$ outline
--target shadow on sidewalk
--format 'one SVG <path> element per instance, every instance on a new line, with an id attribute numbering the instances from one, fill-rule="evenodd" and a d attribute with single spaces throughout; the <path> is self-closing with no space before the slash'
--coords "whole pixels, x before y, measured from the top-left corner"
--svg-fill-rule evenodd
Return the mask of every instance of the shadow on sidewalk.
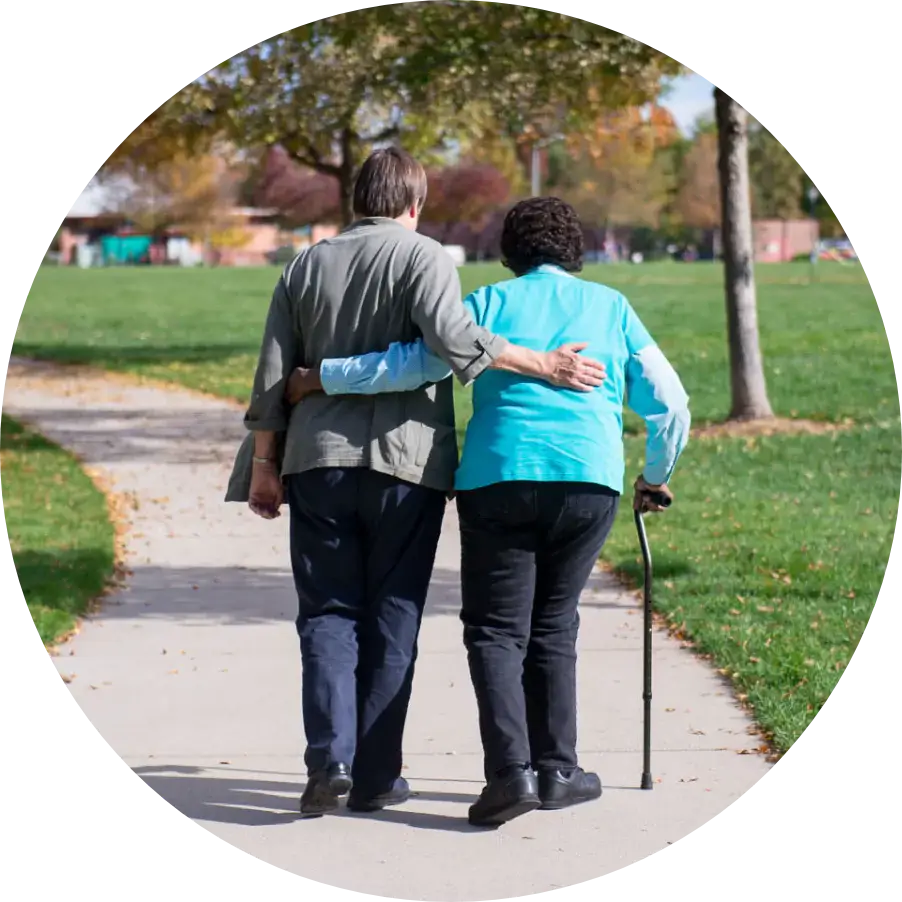
<path id="1" fill-rule="evenodd" d="M 208 773 L 204 768 L 178 765 L 137 766 L 133 770 L 149 787 L 180 812 L 193 820 L 223 823 L 246 826 L 268 826 L 289 823 L 299 818 L 297 803 L 302 787 L 293 782 L 259 780 L 247 777 L 221 777 Z"/>
<path id="2" fill-rule="evenodd" d="M 149 565 L 133 564 L 127 587 L 105 598 L 99 610 L 88 619 L 100 622 L 122 620 L 140 622 L 150 620 L 180 621 L 188 625 L 202 625 L 211 622 L 233 625 L 247 625 L 281 621 L 292 631 L 297 609 L 296 589 L 286 561 L 286 569 L 236 567 L 232 566 L 167 568 Z M 460 609 L 459 576 L 457 572 L 436 568 L 433 573 L 425 611 L 425 616 L 458 615 Z M 47 561 L 30 562 L 36 567 L 44 567 Z"/>
<path id="3" fill-rule="evenodd" d="M 134 772 L 154 791 L 180 812 L 193 820 L 248 826 L 273 826 L 301 820 L 298 805 L 305 783 L 256 779 L 250 776 L 219 776 L 226 768 L 211 769 L 181 765 L 149 765 L 132 768 Z M 484 831 L 467 823 L 463 806 L 457 816 L 412 810 L 406 806 L 370 813 L 353 813 L 342 806 L 334 816 L 380 820 L 420 829 L 478 833 Z M 426 790 L 413 790 L 410 805 L 419 800 L 468 805 L 475 799 L 476 793 L 463 793 Z"/>
<path id="4" fill-rule="evenodd" d="M 248 827 L 267 827 L 301 821 L 298 804 L 305 785 L 304 781 L 267 780 L 252 776 L 213 776 L 207 768 L 175 764 L 128 768 L 128 772 L 163 805 L 191 820 L 204 821 Z M 350 818 L 363 818 L 425 830 L 436 830 L 454 833 L 484 833 L 495 828 L 473 827 L 467 821 L 467 808 L 476 800 L 480 787 L 472 783 L 474 791 L 469 793 L 451 792 L 416 788 L 419 783 L 440 782 L 433 780 L 411 778 L 411 800 L 405 805 L 367 813 L 349 811 L 343 806 L 329 817 Z M 455 807 L 456 813 L 442 814 L 411 809 L 417 801 L 442 802 Z M 639 789 L 634 786 L 605 786 L 607 790 Z M 222 773 L 228 767 L 214 768 Z"/>

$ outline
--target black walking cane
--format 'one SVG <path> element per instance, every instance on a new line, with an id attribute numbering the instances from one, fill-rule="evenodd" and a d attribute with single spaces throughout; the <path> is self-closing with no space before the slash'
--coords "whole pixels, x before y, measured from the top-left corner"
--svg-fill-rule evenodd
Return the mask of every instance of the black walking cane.
<path id="1" fill-rule="evenodd" d="M 643 511 L 634 511 L 634 517 L 644 564 L 644 623 L 643 662 L 644 666 L 643 687 L 644 717 L 643 766 L 640 787 L 644 790 L 651 790 L 653 786 L 650 761 L 651 755 L 651 710 L 652 688 L 652 631 L 653 627 L 652 606 L 652 560 L 643 518 Z M 661 492 L 644 492 L 647 498 L 660 507 L 669 507 L 673 499 Z"/>

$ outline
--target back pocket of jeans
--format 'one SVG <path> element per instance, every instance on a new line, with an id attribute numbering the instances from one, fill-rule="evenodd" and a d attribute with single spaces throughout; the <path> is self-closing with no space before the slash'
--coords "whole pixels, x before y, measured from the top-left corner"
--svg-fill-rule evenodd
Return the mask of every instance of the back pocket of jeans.
<path id="1" fill-rule="evenodd" d="M 565 508 L 571 515 L 581 520 L 593 520 L 611 516 L 616 511 L 618 496 L 597 492 L 568 493 L 565 502 Z"/>

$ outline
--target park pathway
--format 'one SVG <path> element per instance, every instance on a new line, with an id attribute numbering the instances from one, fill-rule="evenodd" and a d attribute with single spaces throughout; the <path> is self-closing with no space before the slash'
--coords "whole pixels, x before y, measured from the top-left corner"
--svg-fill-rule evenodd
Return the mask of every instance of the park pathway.
<path id="1" fill-rule="evenodd" d="M 457 617 L 459 550 L 454 510 L 447 513 L 426 616 L 405 749 L 406 774 L 416 794 L 407 805 L 374 816 L 340 815 L 301 822 L 296 809 L 303 783 L 298 651 L 293 622 L 295 602 L 288 564 L 287 516 L 269 523 L 222 501 L 233 453 L 244 429 L 236 406 L 184 392 L 144 386 L 94 373 L 13 361 L 6 386 L 4 410 L 72 451 L 128 498 L 127 585 L 110 595 L 54 659 L 76 702 L 108 743 L 146 783 L 188 817 L 234 846 L 288 871 L 348 889 L 407 900 L 470 900 L 506 898 L 579 883 L 632 863 L 678 840 L 720 812 L 768 771 L 746 717 L 716 673 L 662 632 L 655 635 L 654 792 L 637 791 L 641 765 L 641 623 L 636 600 L 600 572 L 583 598 L 580 646 L 580 747 L 582 764 L 600 772 L 606 787 L 602 801 L 563 812 L 536 812 L 492 833 L 470 829 L 465 821 L 467 806 L 480 788 L 481 766 L 475 711 Z"/>

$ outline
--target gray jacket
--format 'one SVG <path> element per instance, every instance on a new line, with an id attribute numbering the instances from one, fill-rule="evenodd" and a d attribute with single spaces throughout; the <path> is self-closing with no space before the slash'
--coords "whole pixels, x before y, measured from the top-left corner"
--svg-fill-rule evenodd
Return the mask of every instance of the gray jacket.
<path id="1" fill-rule="evenodd" d="M 282 476 L 320 467 L 365 467 L 441 491 L 451 491 L 458 460 L 451 379 L 403 393 L 336 396 L 314 393 L 292 409 L 283 398 L 286 382 L 295 366 L 318 367 L 323 360 L 386 350 L 392 342 L 411 342 L 421 337 L 434 352 L 445 360 L 462 383 L 473 381 L 502 351 L 507 341 L 477 326 L 462 304 L 460 280 L 454 262 L 438 243 L 389 219 L 367 218 L 302 252 L 285 270 L 276 287 L 268 312 L 250 406 L 244 420 L 250 432 L 239 450 L 225 500 L 247 501 L 253 452 L 254 430 L 281 432 Z"/>

